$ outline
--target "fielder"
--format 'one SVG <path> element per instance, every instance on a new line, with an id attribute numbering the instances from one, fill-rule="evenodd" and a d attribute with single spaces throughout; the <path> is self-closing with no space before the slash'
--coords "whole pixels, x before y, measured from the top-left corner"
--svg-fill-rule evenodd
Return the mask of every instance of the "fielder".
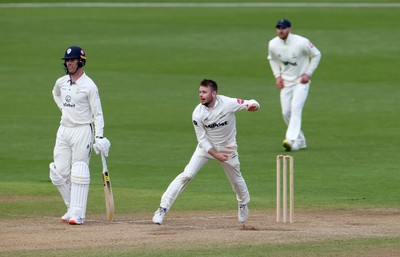
<path id="1" fill-rule="evenodd" d="M 280 97 L 283 118 L 287 126 L 286 136 L 282 146 L 288 151 L 295 151 L 301 149 L 305 149 L 307 146 L 305 136 L 301 129 L 302 119 L 302 110 L 306 101 L 311 82 L 310 78 L 318 66 L 321 56 L 320 51 L 307 39 L 299 35 L 291 34 L 291 25 L 290 21 L 286 19 L 282 19 L 276 24 L 277 37 L 273 38 L 269 43 L 268 59 L 274 76 L 276 80 L 276 87 L 281 90 Z"/>
<path id="2" fill-rule="evenodd" d="M 204 165 L 211 159 L 217 159 L 224 170 L 238 201 L 238 216 L 239 222 L 245 222 L 248 218 L 249 211 L 247 205 L 250 200 L 250 197 L 246 183 L 240 171 L 240 164 L 238 156 L 236 140 L 236 123 L 235 112 L 240 110 L 257 111 L 261 106 L 254 100 L 242 100 L 221 95 L 217 95 L 218 87 L 216 82 L 205 78 L 200 84 L 199 93 L 200 103 L 195 109 L 192 116 L 194 127 L 198 142 L 197 148 L 183 172 L 174 179 L 162 196 L 160 206 L 155 213 L 153 219 L 153 223 L 161 225 L 167 212 L 171 207 L 176 199 Z"/>
<path id="3" fill-rule="evenodd" d="M 96 153 L 102 153 L 107 156 L 111 145 L 108 139 L 103 136 L 104 122 L 102 108 L 97 86 L 86 74 L 81 68 L 87 63 L 85 53 L 80 47 L 72 46 L 66 49 L 63 60 L 65 69 L 67 75 L 60 77 L 56 82 L 52 92 L 54 100 L 62 114 L 59 128 L 57 132 L 56 140 L 54 150 L 54 162 L 50 163 L 50 178 L 52 182 L 58 189 L 67 207 L 67 212 L 61 217 L 61 221 L 66 222 L 72 225 L 80 225 L 84 223 L 86 210 L 90 179 L 89 164 L 94 135 L 96 142 L 93 146 Z"/>

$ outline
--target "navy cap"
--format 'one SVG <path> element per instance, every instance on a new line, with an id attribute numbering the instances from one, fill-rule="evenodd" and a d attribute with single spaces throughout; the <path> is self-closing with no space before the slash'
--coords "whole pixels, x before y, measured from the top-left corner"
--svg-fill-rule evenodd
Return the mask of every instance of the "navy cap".
<path id="1" fill-rule="evenodd" d="M 280 19 L 282 20 L 279 20 L 276 26 L 276 28 L 280 27 L 284 28 L 284 29 L 292 27 L 291 26 L 291 22 L 289 20 L 285 19 Z"/>

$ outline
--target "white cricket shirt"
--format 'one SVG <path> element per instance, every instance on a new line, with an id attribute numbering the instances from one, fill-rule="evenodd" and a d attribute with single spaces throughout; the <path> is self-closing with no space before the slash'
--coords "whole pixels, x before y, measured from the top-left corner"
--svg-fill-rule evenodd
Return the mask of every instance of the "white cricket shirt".
<path id="1" fill-rule="evenodd" d="M 321 57 L 321 53 L 308 39 L 298 35 L 289 33 L 287 39 L 283 40 L 278 37 L 276 37 L 269 41 L 268 52 L 268 59 L 275 78 L 281 76 L 285 82 L 285 86 L 290 86 L 299 83 L 301 75 L 306 74 L 311 77 L 318 65 Z"/>
<path id="2" fill-rule="evenodd" d="M 76 82 L 71 85 L 69 75 L 65 75 L 57 80 L 52 92 L 55 102 L 62 112 L 60 124 L 69 127 L 94 123 L 95 127 L 95 136 L 103 137 L 104 122 L 102 108 L 97 86 L 95 84 L 84 72 L 83 74 Z"/>
<path id="3" fill-rule="evenodd" d="M 232 98 L 221 95 L 217 95 L 215 106 L 213 108 L 209 108 L 200 103 L 193 112 L 192 116 L 195 132 L 198 140 L 199 146 L 207 152 L 213 147 L 218 151 L 230 149 L 235 152 L 237 148 L 236 139 L 236 121 L 235 112 L 239 110 L 246 110 L 246 104 L 255 102 L 258 106 L 259 104 L 254 100 L 244 100 L 236 98 Z"/>

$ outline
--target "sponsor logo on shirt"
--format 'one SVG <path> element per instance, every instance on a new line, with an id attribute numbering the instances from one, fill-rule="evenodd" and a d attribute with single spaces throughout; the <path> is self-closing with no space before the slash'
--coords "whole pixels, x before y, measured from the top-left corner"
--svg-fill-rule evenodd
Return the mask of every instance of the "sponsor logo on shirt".
<path id="1" fill-rule="evenodd" d="M 297 66 L 297 62 L 284 61 L 282 62 L 286 67 L 288 65 Z"/>
<path id="2" fill-rule="evenodd" d="M 211 129 L 220 127 L 228 125 L 228 121 L 224 121 L 226 122 L 217 123 L 213 123 L 208 125 L 205 125 L 206 128 L 211 128 Z"/>
<path id="3" fill-rule="evenodd" d="M 63 106 L 66 107 L 70 107 L 75 108 L 75 104 L 65 103 L 63 103 Z"/>

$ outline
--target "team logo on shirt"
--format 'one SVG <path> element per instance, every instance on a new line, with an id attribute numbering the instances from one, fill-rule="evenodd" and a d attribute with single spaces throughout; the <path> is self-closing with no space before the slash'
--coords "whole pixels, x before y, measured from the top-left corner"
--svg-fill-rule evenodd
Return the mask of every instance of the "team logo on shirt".
<path id="1" fill-rule="evenodd" d="M 63 106 L 66 107 L 70 107 L 75 108 L 75 104 L 72 104 L 70 103 L 72 98 L 70 97 L 72 96 L 68 95 L 65 97 L 65 101 L 67 101 L 63 103 Z"/>
<path id="2" fill-rule="evenodd" d="M 218 115 L 218 120 L 219 120 L 225 117 L 227 114 L 223 112 L 220 112 Z"/>
<path id="3" fill-rule="evenodd" d="M 239 104 L 243 104 L 244 102 L 244 100 L 237 98 L 238 105 Z"/>

